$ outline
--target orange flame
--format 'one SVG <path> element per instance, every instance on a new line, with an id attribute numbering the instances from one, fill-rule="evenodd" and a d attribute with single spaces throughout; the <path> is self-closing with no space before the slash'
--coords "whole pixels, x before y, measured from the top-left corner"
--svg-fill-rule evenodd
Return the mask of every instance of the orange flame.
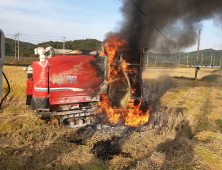
<path id="1" fill-rule="evenodd" d="M 97 112 L 104 113 L 106 113 L 111 123 L 115 124 L 119 122 L 120 118 L 123 118 L 125 122 L 125 125 L 133 127 L 137 127 L 142 124 L 147 123 L 149 119 L 149 109 L 145 114 L 141 109 L 140 111 L 140 107 L 142 103 L 142 101 L 140 101 L 138 105 L 135 105 L 134 101 L 135 100 L 131 99 L 130 100 L 126 107 L 122 109 L 118 109 L 112 108 L 112 104 L 108 99 L 108 95 L 101 95 L 101 100 L 99 103 L 98 101 L 99 109 Z M 105 48 L 108 54 L 109 60 L 109 77 L 108 81 L 109 83 L 116 78 L 117 78 L 119 70 L 122 68 L 113 66 L 114 64 L 115 66 L 114 59 L 116 54 L 123 45 L 127 44 L 128 43 L 124 40 L 116 36 L 112 35 L 108 38 L 108 40 L 105 44 Z M 124 65 L 122 66 L 124 70 L 127 70 L 129 66 L 128 65 Z M 102 51 L 99 55 L 105 55 Z M 134 93 L 135 89 L 132 89 L 132 93 Z M 123 63 L 126 63 L 125 59 L 124 61 L 123 59 Z"/>
<path id="2" fill-rule="evenodd" d="M 109 60 L 109 76 L 108 74 L 109 79 L 108 82 L 110 82 L 115 78 L 115 74 L 116 76 L 119 70 L 120 72 L 120 70 L 119 66 L 117 70 L 111 65 L 114 64 L 114 60 L 116 53 L 120 48 L 122 46 L 128 43 L 124 40 L 119 38 L 120 37 L 114 36 L 111 35 L 108 42 L 105 43 L 105 47 L 108 54 Z"/>

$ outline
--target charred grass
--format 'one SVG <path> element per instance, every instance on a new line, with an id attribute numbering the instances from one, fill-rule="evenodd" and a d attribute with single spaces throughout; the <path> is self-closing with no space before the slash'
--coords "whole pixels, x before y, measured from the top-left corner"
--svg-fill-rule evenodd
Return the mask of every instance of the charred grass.
<path id="1" fill-rule="evenodd" d="M 25 105 L 26 97 L 25 98 L 26 82 L 27 77 L 25 72 L 22 67 L 10 66 L 4 66 L 4 71 L 10 82 L 11 88 L 11 92 L 4 102 L 0 114 L 0 169 L 93 169 L 97 170 L 114 169 L 134 169 L 138 170 L 151 169 L 221 169 L 222 164 L 222 113 L 222 72 L 210 69 L 201 69 L 198 73 L 198 80 L 193 80 L 181 78 L 172 78 L 172 84 L 162 95 L 158 95 L 157 107 L 166 106 L 169 110 L 175 108 L 182 110 L 186 120 L 176 126 L 170 131 L 155 133 L 136 131 L 132 131 L 129 135 L 121 136 L 110 134 L 103 134 L 96 131 L 84 131 L 80 129 L 67 129 L 60 125 L 58 120 L 53 117 L 50 121 L 46 121 L 36 118 L 35 112 Z M 145 79 L 154 79 L 154 74 L 169 74 L 171 77 L 176 76 L 180 77 L 185 76 L 191 78 L 194 76 L 194 68 L 150 68 L 145 71 Z M 146 86 L 152 87 L 156 86 L 163 87 L 164 82 L 169 80 L 165 77 L 162 79 L 158 79 L 159 83 L 151 82 Z M 3 89 L 4 95 L 7 91 L 7 85 L 3 80 Z M 212 74 L 213 78 L 210 78 Z"/>

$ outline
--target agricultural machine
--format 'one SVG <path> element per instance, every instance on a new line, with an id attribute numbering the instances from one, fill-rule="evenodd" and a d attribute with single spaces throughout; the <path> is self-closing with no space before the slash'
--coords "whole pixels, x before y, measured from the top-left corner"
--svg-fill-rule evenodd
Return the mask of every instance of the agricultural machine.
<path id="1" fill-rule="evenodd" d="M 33 61 L 33 64 L 28 69 L 28 76 L 26 93 L 27 97 L 26 104 L 36 111 L 36 115 L 39 117 L 45 117 L 56 116 L 60 117 L 60 122 L 65 126 L 71 128 L 79 127 L 96 123 L 100 121 L 100 117 L 96 114 L 94 114 L 98 109 L 98 101 L 99 103 L 102 95 L 107 95 L 114 108 L 124 108 L 132 98 L 136 102 L 143 101 L 142 82 L 142 74 L 143 60 L 142 60 L 144 49 L 134 50 L 133 52 L 128 49 L 120 49 L 115 56 L 111 64 L 108 55 L 103 44 L 100 51 L 70 50 L 55 49 L 52 47 L 46 47 L 48 48 L 39 47 L 35 49 L 35 54 L 39 54 L 40 62 Z M 115 68 L 119 67 L 119 72 L 117 73 L 112 72 L 111 68 Z M 116 78 L 109 80 L 111 75 L 115 77 L 116 73 Z M 100 56 L 101 52 L 103 52 L 103 56 Z M 138 56 L 136 60 L 133 56 Z"/>

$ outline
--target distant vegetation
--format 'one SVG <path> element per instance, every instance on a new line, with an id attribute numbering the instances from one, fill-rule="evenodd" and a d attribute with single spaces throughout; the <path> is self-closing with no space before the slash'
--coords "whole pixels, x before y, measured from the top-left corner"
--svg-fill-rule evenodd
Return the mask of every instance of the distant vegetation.
<path id="1" fill-rule="evenodd" d="M 203 50 L 200 50 L 199 54 L 198 63 L 200 65 L 202 61 L 202 53 L 203 55 L 203 65 L 207 65 L 210 66 L 211 62 L 211 53 L 212 55 L 212 65 L 215 57 L 215 60 L 214 65 L 220 66 L 220 60 L 222 56 L 222 50 L 207 49 Z M 175 53 L 171 54 L 166 54 L 168 55 L 161 54 L 157 54 L 157 66 L 160 65 L 166 65 L 168 66 L 177 64 L 179 60 L 179 53 Z M 189 53 L 188 61 L 188 65 L 196 65 L 197 50 Z M 186 65 L 187 63 L 187 59 L 188 53 L 182 53 L 181 51 L 180 56 L 180 64 L 182 65 Z M 153 65 L 155 64 L 156 54 L 148 52 L 149 60 L 149 65 Z M 146 58 L 147 54 L 145 54 L 144 62 L 147 63 L 147 62 Z"/>
<path id="2" fill-rule="evenodd" d="M 29 57 L 34 56 L 34 51 L 35 45 L 30 43 L 25 42 L 21 42 L 20 40 L 19 46 L 19 50 L 20 56 Z M 11 39 L 7 38 L 5 38 L 5 44 L 6 52 L 6 56 L 14 56 L 15 54 L 15 41 Z M 18 54 L 18 43 L 16 43 L 16 57 Z"/>
<path id="3" fill-rule="evenodd" d="M 21 40 L 19 44 L 20 56 L 29 57 L 35 56 L 34 55 L 34 48 L 41 47 L 48 47 L 48 45 L 58 49 L 62 49 L 63 47 L 63 43 L 61 42 L 55 42 L 51 41 L 37 44 L 37 45 L 25 42 L 21 42 Z M 65 47 L 66 49 L 81 50 L 97 50 L 101 43 L 101 41 L 94 39 L 87 39 L 83 40 L 65 41 Z M 14 56 L 15 54 L 15 41 L 11 39 L 7 38 L 6 38 L 5 42 L 6 46 L 6 56 Z M 16 53 L 18 53 L 17 49 L 18 45 L 16 42 Z"/>
<path id="4" fill-rule="evenodd" d="M 98 50 L 99 47 L 101 43 L 101 41 L 94 39 L 84 39 L 82 40 L 66 41 L 65 46 L 66 49 L 81 50 Z M 34 55 L 34 48 L 39 47 L 47 47 L 48 45 L 58 49 L 62 49 L 63 47 L 63 43 L 61 42 L 55 42 L 51 41 L 37 44 L 37 45 L 25 42 L 20 42 L 20 56 L 29 57 L 35 56 Z M 199 57 L 199 64 L 201 64 L 202 60 L 202 53 L 203 55 L 203 65 L 208 65 L 208 67 L 211 63 L 211 53 L 213 57 L 212 60 L 212 65 L 215 57 L 215 60 L 214 65 L 220 65 L 220 61 L 222 54 L 222 50 L 206 49 L 204 50 L 200 50 Z M 161 54 L 157 54 L 157 66 L 174 66 L 179 63 L 178 62 L 179 57 L 179 53 L 175 53 L 171 54 L 166 54 L 168 55 Z M 7 38 L 6 39 L 6 56 L 14 56 L 15 54 L 15 41 L 11 39 Z M 189 53 L 188 61 L 188 65 L 195 65 L 196 61 L 197 51 L 194 51 Z M 182 65 L 186 65 L 187 63 L 187 57 L 188 53 L 182 53 L 181 51 L 180 56 L 180 64 Z M 148 53 L 149 57 L 149 65 L 155 65 L 156 54 L 150 52 Z M 146 58 L 147 54 L 146 53 L 144 59 L 145 65 L 147 62 Z"/>

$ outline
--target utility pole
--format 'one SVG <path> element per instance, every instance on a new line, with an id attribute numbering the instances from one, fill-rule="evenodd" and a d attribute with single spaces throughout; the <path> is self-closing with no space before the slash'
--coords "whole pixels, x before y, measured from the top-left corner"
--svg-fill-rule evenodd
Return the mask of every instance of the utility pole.
<path id="1" fill-rule="evenodd" d="M 19 32 L 19 30 L 17 35 L 18 37 L 18 61 L 19 59 L 19 35 L 21 35 Z"/>
<path id="2" fill-rule="evenodd" d="M 198 46 L 197 51 L 198 49 L 197 54 L 196 67 L 195 75 L 195 79 L 197 79 L 197 73 L 199 69 L 198 64 L 199 48 L 200 44 L 200 38 L 201 30 L 200 28 L 199 33 Z"/>
<path id="3" fill-rule="evenodd" d="M 149 60 L 148 51 L 147 54 L 147 65 L 148 67 Z"/>
<path id="4" fill-rule="evenodd" d="M 213 67 L 214 68 L 215 61 L 215 57 L 214 55 Z"/>
<path id="5" fill-rule="evenodd" d="M 221 68 L 221 63 L 222 57 L 221 55 L 220 64 L 220 70 Z"/>
<path id="6" fill-rule="evenodd" d="M 156 55 L 155 66 L 156 68 L 157 56 L 157 52 Z"/>
<path id="7" fill-rule="evenodd" d="M 15 38 L 15 61 L 16 59 L 16 38 L 17 34 L 16 34 L 12 36 L 16 37 Z"/>
<path id="8" fill-rule="evenodd" d="M 179 68 L 180 62 L 180 50 L 179 52 L 179 57 L 178 66 Z"/>
<path id="9" fill-rule="evenodd" d="M 65 48 L 65 38 L 67 37 L 63 37 L 63 51 Z"/>
<path id="10" fill-rule="evenodd" d="M 187 62 L 187 67 L 188 65 L 188 59 L 189 53 L 188 51 Z"/>
<path id="11" fill-rule="evenodd" d="M 202 60 L 201 65 L 203 65 L 203 52 L 202 55 Z"/>
<path id="12" fill-rule="evenodd" d="M 211 56 L 211 62 L 210 66 L 212 67 L 212 53 Z"/>

